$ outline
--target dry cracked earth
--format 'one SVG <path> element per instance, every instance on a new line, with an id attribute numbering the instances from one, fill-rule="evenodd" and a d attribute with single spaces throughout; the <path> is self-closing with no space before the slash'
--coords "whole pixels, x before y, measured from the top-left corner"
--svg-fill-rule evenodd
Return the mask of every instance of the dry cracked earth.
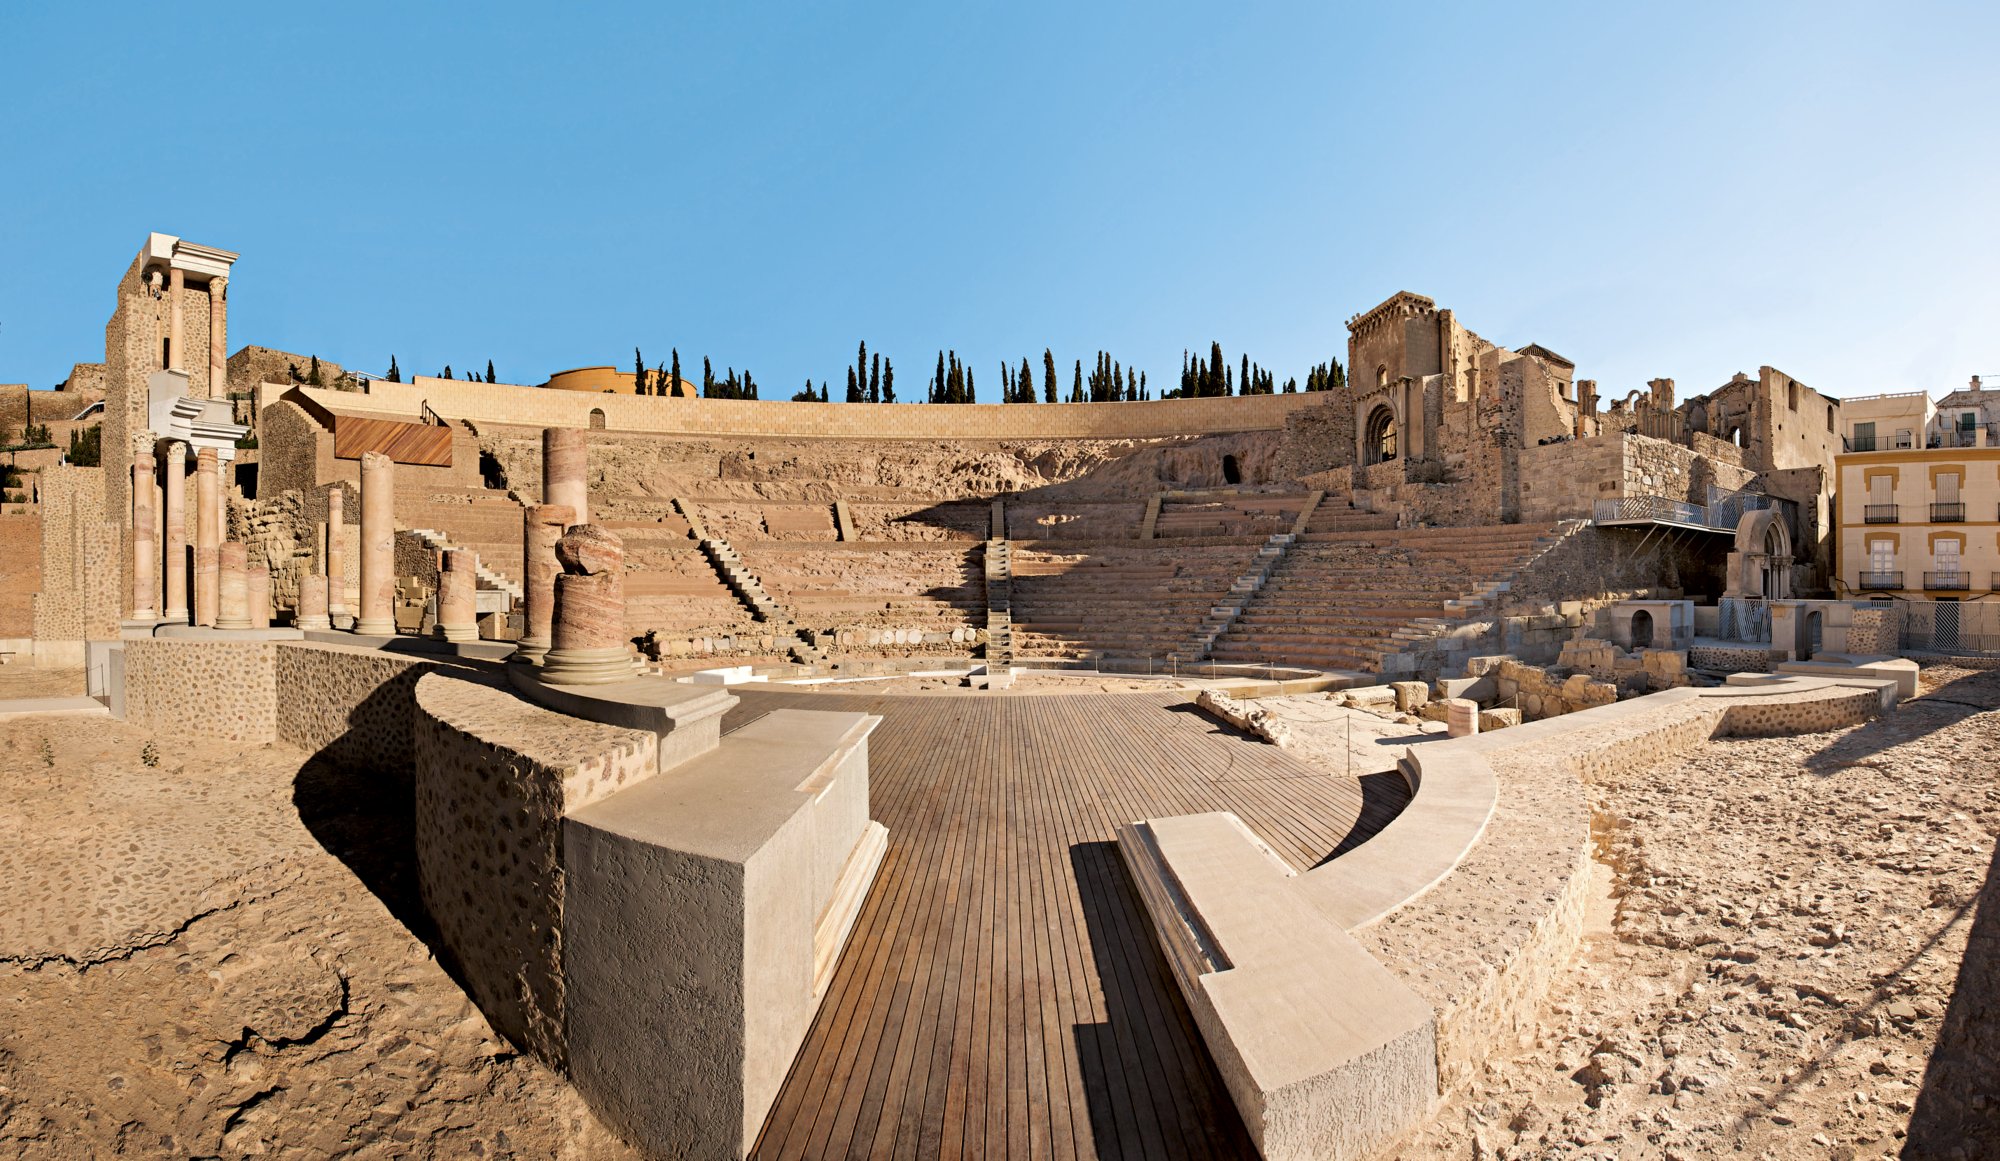
<path id="1" fill-rule="evenodd" d="M 175 742 L 102 718 L 35 717 L 0 723 L 0 877 L 10 898 L 0 913 L 0 1155 L 34 1158 L 157 1157 L 629 1157 L 594 1121 L 561 1079 L 499 1039 L 427 949 L 409 861 L 407 792 L 364 783 L 285 747 Z"/>
<path id="2" fill-rule="evenodd" d="M 1686 758 L 1590 787 L 1604 889 L 1580 954 L 1552 991 L 1537 1040 L 1490 1064 L 1468 1090 L 1457 1094 L 1402 1152 L 1409 1158 L 1953 1158 L 2000 1158 L 2000 883 L 1993 871 L 2000 821 L 2000 672 L 1926 669 L 1920 697 L 1875 722 L 1825 735 L 1717 742 Z"/>

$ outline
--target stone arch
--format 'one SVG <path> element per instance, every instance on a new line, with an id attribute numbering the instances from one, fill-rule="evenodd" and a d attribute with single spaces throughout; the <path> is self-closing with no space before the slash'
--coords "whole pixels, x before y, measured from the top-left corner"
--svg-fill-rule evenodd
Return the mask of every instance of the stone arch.
<path id="1" fill-rule="evenodd" d="M 1369 413 L 1364 428 L 1362 451 L 1362 463 L 1367 464 L 1389 462 L 1399 458 L 1399 426 L 1393 409 L 1386 403 L 1378 403 Z"/>
<path id="2" fill-rule="evenodd" d="M 592 408 L 589 414 L 589 428 L 594 429 L 604 429 L 606 425 L 606 414 L 601 408 Z"/>
<path id="3" fill-rule="evenodd" d="M 1652 614 L 1643 608 L 1632 613 L 1630 625 L 1631 649 L 1636 650 L 1652 648 L 1654 628 Z"/>

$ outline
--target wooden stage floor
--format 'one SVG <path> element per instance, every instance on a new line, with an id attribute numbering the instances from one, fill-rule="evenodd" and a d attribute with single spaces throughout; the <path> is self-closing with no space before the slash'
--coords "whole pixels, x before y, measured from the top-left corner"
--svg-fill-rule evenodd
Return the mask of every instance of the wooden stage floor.
<path id="1" fill-rule="evenodd" d="M 889 849 L 819 1013 L 767 1121 L 754 1158 L 1252 1158 L 1256 1155 L 1164 962 L 1114 842 L 1114 825 L 1140 817 L 1231 810 L 1296 868 L 1307 868 L 1379 829 L 1408 799 L 1395 774 L 1360 780 L 1326 776 L 1209 718 L 1181 693 L 973 697 L 743 691 L 725 724 L 731 730 L 780 706 L 870 712 L 885 718 L 870 742 L 872 814 L 889 827 Z"/>

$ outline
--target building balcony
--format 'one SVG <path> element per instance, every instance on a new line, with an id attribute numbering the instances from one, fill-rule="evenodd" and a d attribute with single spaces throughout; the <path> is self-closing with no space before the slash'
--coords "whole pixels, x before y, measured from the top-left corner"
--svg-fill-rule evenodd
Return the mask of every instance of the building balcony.
<path id="1" fill-rule="evenodd" d="M 1863 590 L 1897 590 L 1902 588 L 1903 573 L 1899 571 L 1865 571 L 1859 574 L 1859 588 Z"/>
<path id="2" fill-rule="evenodd" d="M 1899 506 L 1895 504 L 1869 504 L 1864 506 L 1864 522 L 1870 524 L 1891 524 L 1899 522 Z"/>
<path id="3" fill-rule="evenodd" d="M 1923 586 L 1925 590 L 1957 591 L 1970 589 L 1970 574 L 1962 571 L 1938 572 L 1927 571 L 1923 575 Z"/>
<path id="4" fill-rule="evenodd" d="M 1850 436 L 1843 439 L 1843 450 L 1849 452 L 1872 452 L 1877 450 L 1877 438 L 1873 436 Z"/>
<path id="5" fill-rule="evenodd" d="M 1930 519 L 1932 523 L 1947 522 L 1964 522 L 1966 518 L 1966 511 L 1965 504 L 1961 502 L 1951 502 L 1949 503 L 1931 503 L 1930 508 Z"/>

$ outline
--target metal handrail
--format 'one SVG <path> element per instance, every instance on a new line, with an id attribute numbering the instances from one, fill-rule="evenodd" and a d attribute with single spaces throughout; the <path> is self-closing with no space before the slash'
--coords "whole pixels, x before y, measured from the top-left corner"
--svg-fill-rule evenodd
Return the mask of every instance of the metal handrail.
<path id="1" fill-rule="evenodd" d="M 1891 590 L 1903 588 L 1902 571 L 1864 571 L 1859 574 L 1859 588 L 1863 590 Z"/>
<path id="2" fill-rule="evenodd" d="M 1926 571 L 1923 575 L 1923 587 L 1927 590 L 1943 590 L 1950 591 L 1970 589 L 1970 577 L 1968 573 L 1961 571 L 1941 572 Z"/>
<path id="3" fill-rule="evenodd" d="M 1935 502 L 1930 505 L 1930 517 L 1932 522 L 1964 522 L 1966 518 L 1965 504 L 1961 502 Z"/>
<path id="4" fill-rule="evenodd" d="M 1864 522 L 1872 524 L 1883 523 L 1899 523 L 1899 506 L 1895 504 L 1870 504 L 1864 506 Z"/>

